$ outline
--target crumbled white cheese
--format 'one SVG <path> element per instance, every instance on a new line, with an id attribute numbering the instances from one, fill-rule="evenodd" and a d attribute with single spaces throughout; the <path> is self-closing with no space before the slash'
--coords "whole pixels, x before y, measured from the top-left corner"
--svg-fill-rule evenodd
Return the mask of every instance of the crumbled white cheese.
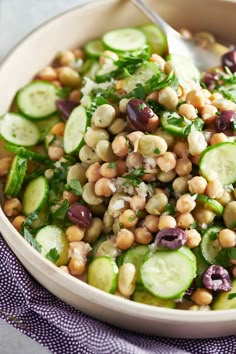
<path id="1" fill-rule="evenodd" d="M 123 208 L 124 208 L 125 204 L 124 200 L 120 199 L 119 199 L 115 201 L 113 205 L 113 210 L 119 210 Z"/>
<path id="2" fill-rule="evenodd" d="M 141 182 L 138 187 L 135 188 L 138 194 L 139 195 L 145 197 L 147 196 L 149 189 L 147 185 L 143 182 Z"/>
<path id="3" fill-rule="evenodd" d="M 116 192 L 116 188 L 114 184 L 114 183 L 111 182 L 109 185 L 110 190 L 114 193 Z"/>

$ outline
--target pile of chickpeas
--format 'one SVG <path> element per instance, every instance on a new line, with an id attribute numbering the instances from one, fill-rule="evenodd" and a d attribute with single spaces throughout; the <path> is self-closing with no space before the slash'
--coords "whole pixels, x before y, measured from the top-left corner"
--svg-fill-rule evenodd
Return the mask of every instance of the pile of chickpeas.
<path id="1" fill-rule="evenodd" d="M 228 141 L 228 136 L 215 130 L 212 124 L 222 110 L 236 110 L 236 104 L 226 99 L 219 93 L 212 93 L 190 81 L 185 87 L 179 85 L 178 90 L 168 87 L 152 93 L 147 97 L 155 100 L 168 110 L 173 110 L 192 121 L 199 117 L 203 120 L 207 127 L 205 131 L 191 131 L 186 139 L 169 134 L 160 127 L 159 117 L 155 130 L 150 134 L 134 130 L 127 119 L 127 104 L 131 98 L 122 98 L 118 104 L 104 104 L 98 107 L 92 116 L 91 123 L 84 136 L 85 143 L 78 153 L 78 162 L 69 168 L 67 176 L 67 183 L 78 178 L 83 188 L 82 198 L 89 207 L 93 216 L 91 224 L 87 229 L 76 225 L 69 226 L 65 231 L 69 244 L 69 264 L 60 268 L 66 272 L 81 279 L 86 274 L 87 258 L 94 243 L 103 234 L 112 234 L 111 238 L 105 242 L 109 252 L 116 256 L 129 249 L 135 244 L 148 245 L 152 243 L 157 232 L 163 229 L 179 227 L 187 232 L 187 246 L 191 249 L 198 247 L 201 241 L 201 235 L 196 227 L 192 227 L 195 222 L 204 230 L 213 222 L 216 215 L 212 210 L 205 207 L 196 200 L 196 194 L 203 194 L 216 200 L 224 206 L 231 205 L 230 213 L 236 210 L 236 195 L 235 190 L 225 188 L 217 179 L 208 181 L 198 173 L 193 173 L 193 169 L 197 170 L 200 156 L 207 146 Z M 39 72 L 37 78 L 51 82 L 60 87 L 70 87 L 69 100 L 79 103 L 81 98 L 82 77 L 76 67 L 76 61 L 85 59 L 85 54 L 82 49 L 60 53 L 56 67 L 49 66 Z M 117 295 L 129 298 L 135 290 L 134 283 L 136 271 L 132 264 L 127 263 L 120 267 L 118 281 Z M 212 291 L 202 288 L 197 288 L 186 303 L 178 304 L 179 308 L 188 308 L 192 310 L 209 310 L 213 299 Z M 21 203 L 18 198 L 6 199 L 3 209 L 6 215 L 12 219 L 12 223 L 18 231 L 26 218 L 21 213 Z M 236 232 L 226 228 L 220 231 L 217 241 L 223 248 L 236 246 Z M 127 185 L 124 176 L 141 167 L 145 172 L 139 186 Z M 64 152 L 62 144 L 53 145 L 48 148 L 48 156 L 53 161 L 63 161 Z M 167 73 L 172 69 L 170 63 L 154 53 L 149 59 Z M 60 140 L 63 136 L 66 122 L 58 122 L 50 131 Z M 117 58 L 117 54 L 110 51 L 104 51 L 99 60 L 101 65 Z M 0 175 L 5 176 L 12 160 L 8 157 L 0 160 Z M 64 189 L 62 200 L 67 199 L 71 205 L 79 201 L 80 197 Z M 174 206 L 176 216 L 169 215 L 166 209 L 169 204 Z M 53 176 L 53 170 L 47 169 L 44 176 L 50 180 Z M 122 92 L 122 79 L 116 82 L 117 91 Z M 236 278 L 236 265 L 231 272 Z M 159 155 L 153 152 L 158 149 Z"/>

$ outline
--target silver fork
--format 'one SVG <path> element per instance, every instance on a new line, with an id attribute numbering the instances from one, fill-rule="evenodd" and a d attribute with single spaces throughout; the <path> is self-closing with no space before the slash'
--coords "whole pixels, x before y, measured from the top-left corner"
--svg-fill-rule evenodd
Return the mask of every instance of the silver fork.
<path id="1" fill-rule="evenodd" d="M 200 71 L 205 71 L 211 67 L 220 65 L 220 56 L 214 53 L 200 47 L 192 40 L 184 38 L 181 34 L 174 29 L 161 17 L 141 0 L 131 0 L 131 2 L 143 12 L 151 21 L 159 26 L 165 34 L 167 39 L 168 47 L 170 54 L 178 54 L 190 58 Z"/>

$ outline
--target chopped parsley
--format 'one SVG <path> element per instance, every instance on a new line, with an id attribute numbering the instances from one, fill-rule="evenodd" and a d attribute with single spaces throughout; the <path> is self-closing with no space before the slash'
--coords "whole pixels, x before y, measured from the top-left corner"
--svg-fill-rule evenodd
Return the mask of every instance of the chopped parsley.
<path id="1" fill-rule="evenodd" d="M 79 180 L 77 179 L 72 179 L 69 184 L 66 184 L 65 187 L 66 189 L 71 191 L 72 193 L 76 195 L 81 196 L 83 192 L 83 188 Z"/>
<path id="2" fill-rule="evenodd" d="M 40 245 L 31 233 L 26 227 L 23 227 L 23 236 L 26 241 L 37 251 L 40 253 L 41 253 L 42 246 Z"/>
<path id="3" fill-rule="evenodd" d="M 215 241 L 216 240 L 218 236 L 218 232 L 215 232 L 211 231 L 209 237 L 209 238 L 211 241 Z"/>
<path id="4" fill-rule="evenodd" d="M 55 219 L 64 220 L 65 216 L 66 216 L 69 209 L 69 201 L 66 199 L 65 199 L 56 211 L 52 213 L 52 218 Z"/>
<path id="5" fill-rule="evenodd" d="M 135 186 L 133 187 L 138 187 L 139 185 L 142 181 L 141 177 L 143 177 L 145 175 L 144 168 L 137 168 L 139 169 L 135 169 L 130 173 L 126 175 L 125 175 L 121 177 L 127 180 L 123 185 L 127 187 L 129 187 L 131 185 Z"/>
<path id="6" fill-rule="evenodd" d="M 175 214 L 175 209 L 174 205 L 170 204 L 167 204 L 164 210 L 164 214 L 166 214 L 174 216 Z"/>
<path id="7" fill-rule="evenodd" d="M 130 222 L 134 221 L 135 220 L 135 216 L 134 215 L 130 215 L 128 219 Z"/>
<path id="8" fill-rule="evenodd" d="M 154 151 L 155 154 L 160 154 L 160 149 L 158 148 L 157 147 Z"/>
<path id="9" fill-rule="evenodd" d="M 148 106 L 145 104 L 145 102 L 141 103 L 137 108 L 140 112 L 141 111 L 146 107 Z"/>
<path id="10" fill-rule="evenodd" d="M 60 257 L 60 256 L 56 248 L 52 248 L 46 255 L 45 257 L 50 261 L 55 264 Z"/>
<path id="11" fill-rule="evenodd" d="M 228 299 L 231 300 L 231 299 L 236 298 L 236 293 L 230 293 L 232 294 L 228 294 Z"/>
<path id="12" fill-rule="evenodd" d="M 236 260 L 236 248 L 232 247 L 230 248 L 225 248 L 220 250 L 216 258 L 216 264 L 220 264 L 222 266 L 226 268 L 231 264 L 230 261 L 230 259 L 232 259 Z"/>
<path id="13" fill-rule="evenodd" d="M 109 170 L 110 169 L 113 169 L 117 167 L 117 166 L 116 162 L 110 162 L 108 165 Z"/>

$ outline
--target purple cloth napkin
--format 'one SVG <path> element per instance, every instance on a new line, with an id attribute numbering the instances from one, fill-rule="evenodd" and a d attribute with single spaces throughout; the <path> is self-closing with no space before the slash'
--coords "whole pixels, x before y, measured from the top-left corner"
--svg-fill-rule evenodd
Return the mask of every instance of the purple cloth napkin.
<path id="1" fill-rule="evenodd" d="M 124 354 L 144 354 L 148 353 L 155 354 L 189 353 L 222 354 L 236 354 L 236 336 L 213 339 L 194 340 L 176 339 L 142 335 L 113 327 L 107 324 L 98 321 L 76 310 L 57 298 L 42 287 L 30 276 L 17 259 L 4 241 L 0 236 L 0 317 L 4 319 L 16 328 L 41 344 L 49 348 L 52 353 L 59 354 Z"/>

